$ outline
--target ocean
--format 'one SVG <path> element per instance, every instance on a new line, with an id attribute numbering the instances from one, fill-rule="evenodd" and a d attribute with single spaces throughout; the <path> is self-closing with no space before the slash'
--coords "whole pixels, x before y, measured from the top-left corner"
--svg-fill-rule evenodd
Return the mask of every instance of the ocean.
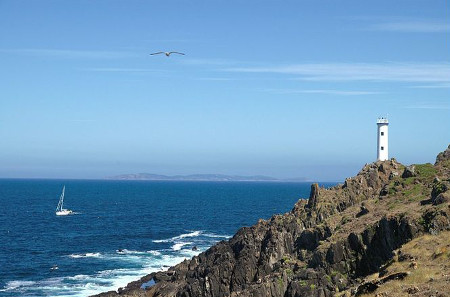
<path id="1" fill-rule="evenodd" d="M 254 225 L 259 218 L 267 219 L 275 214 L 289 211 L 297 200 L 309 196 L 310 183 L 242 182 L 199 182 L 143 181 L 0 179 L 0 296 L 85 296 L 116 289 L 151 272 L 166 269 L 205 250 L 216 242 L 229 239 L 240 227 Z M 75 211 L 72 216 L 55 216 L 55 209 L 64 184 L 66 188 L 64 207 Z M 326 182 L 324 186 L 334 185 Z"/>

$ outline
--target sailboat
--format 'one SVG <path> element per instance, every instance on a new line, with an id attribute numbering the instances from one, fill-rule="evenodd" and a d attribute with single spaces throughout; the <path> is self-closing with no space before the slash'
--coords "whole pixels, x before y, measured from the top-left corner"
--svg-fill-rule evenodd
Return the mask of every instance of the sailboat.
<path id="1" fill-rule="evenodd" d="M 63 204 L 65 191 L 65 187 L 64 185 L 61 196 L 60 197 L 59 202 L 56 209 L 56 215 L 59 216 L 63 216 L 72 214 L 73 212 L 72 210 L 66 209 L 63 208 Z"/>

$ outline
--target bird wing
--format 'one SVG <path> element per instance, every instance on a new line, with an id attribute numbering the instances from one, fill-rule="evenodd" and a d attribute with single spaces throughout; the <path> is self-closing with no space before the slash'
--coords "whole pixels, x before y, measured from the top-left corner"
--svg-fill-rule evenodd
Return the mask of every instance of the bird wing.
<path id="1" fill-rule="evenodd" d="M 183 53 L 174 51 L 170 51 L 172 52 L 169 52 L 169 54 L 176 53 L 174 54 L 186 55 Z"/>
<path id="2" fill-rule="evenodd" d="M 165 52 L 158 52 L 154 53 L 149 54 L 151 55 L 163 54 Z"/>

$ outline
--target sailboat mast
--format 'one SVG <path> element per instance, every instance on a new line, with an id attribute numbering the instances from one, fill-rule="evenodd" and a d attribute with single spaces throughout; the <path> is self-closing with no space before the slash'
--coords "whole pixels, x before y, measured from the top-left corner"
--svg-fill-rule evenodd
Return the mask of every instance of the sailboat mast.
<path id="1" fill-rule="evenodd" d="M 56 210 L 57 211 L 61 211 L 63 208 L 63 202 L 65 190 L 65 186 L 64 185 L 62 193 L 59 200 Z"/>
<path id="2" fill-rule="evenodd" d="M 63 203 L 65 190 L 65 186 L 64 184 L 62 193 L 61 198 L 61 211 L 63 208 Z"/>

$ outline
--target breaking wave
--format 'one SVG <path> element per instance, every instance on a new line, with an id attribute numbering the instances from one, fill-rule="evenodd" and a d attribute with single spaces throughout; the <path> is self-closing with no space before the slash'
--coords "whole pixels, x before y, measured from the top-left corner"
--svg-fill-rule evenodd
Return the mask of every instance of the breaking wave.
<path id="1" fill-rule="evenodd" d="M 16 280 L 7 282 L 0 290 L 4 296 L 64 296 L 79 297 L 92 295 L 126 286 L 129 282 L 134 281 L 147 274 L 158 271 L 165 270 L 204 251 L 219 240 L 229 238 L 229 236 L 202 232 L 204 231 L 194 231 L 182 234 L 167 239 L 153 240 L 160 249 L 156 249 L 144 251 L 128 249 L 119 249 L 109 252 L 97 252 L 75 253 L 63 257 L 77 264 L 84 264 L 93 261 L 104 263 L 114 263 L 117 268 L 98 271 L 94 274 L 81 274 L 49 278 L 37 281 L 22 281 Z M 65 265 L 59 265 L 62 271 Z"/>

